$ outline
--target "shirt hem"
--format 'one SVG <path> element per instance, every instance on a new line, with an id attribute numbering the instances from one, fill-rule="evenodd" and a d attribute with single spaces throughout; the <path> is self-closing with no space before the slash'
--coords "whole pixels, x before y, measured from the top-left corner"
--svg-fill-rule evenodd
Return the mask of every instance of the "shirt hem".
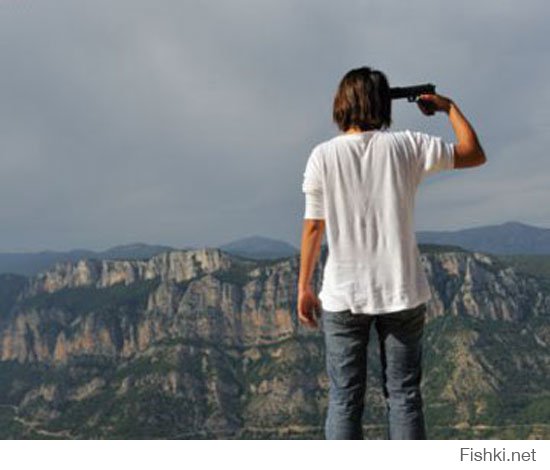
<path id="1" fill-rule="evenodd" d="M 321 301 L 322 307 L 325 310 L 335 312 L 350 310 L 352 314 L 365 315 L 374 315 L 392 313 L 403 310 L 410 309 L 417 307 L 424 303 L 428 302 L 431 298 L 431 292 L 428 292 L 426 295 L 420 296 L 413 301 L 402 302 L 383 307 L 375 306 L 374 307 L 367 303 L 359 303 L 351 306 L 337 302 Z"/>

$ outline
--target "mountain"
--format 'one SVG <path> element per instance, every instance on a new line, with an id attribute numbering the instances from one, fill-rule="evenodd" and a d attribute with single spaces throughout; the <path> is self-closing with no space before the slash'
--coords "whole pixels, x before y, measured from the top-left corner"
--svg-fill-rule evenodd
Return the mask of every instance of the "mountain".
<path id="1" fill-rule="evenodd" d="M 101 259 L 123 259 L 127 260 L 138 259 L 147 259 L 162 252 L 174 250 L 175 248 L 163 245 L 151 245 L 143 243 L 134 243 L 132 244 L 118 245 L 101 252 L 96 253 L 95 256 Z"/>
<path id="2" fill-rule="evenodd" d="M 550 254 L 550 229 L 532 226 L 518 222 L 509 222 L 498 225 L 484 226 L 453 231 L 420 231 L 416 233 L 417 241 L 422 244 L 436 244 L 462 247 L 467 250 L 491 254 L 514 255 Z M 74 262 L 85 258 L 108 259 L 147 259 L 165 251 L 176 250 L 176 248 L 162 245 L 151 245 L 143 243 L 134 243 L 112 247 L 103 251 L 77 249 L 65 252 L 49 250 L 31 253 L 0 253 L 0 273 L 9 273 L 32 276 L 51 267 L 57 262 Z M 291 244 L 280 240 L 259 236 L 251 236 L 220 245 L 216 247 L 235 256 L 258 260 L 267 259 L 275 260 L 295 255 L 300 251 Z M 179 249 L 194 249 L 193 246 Z"/>
<path id="3" fill-rule="evenodd" d="M 28 276 L 33 275 L 43 270 L 47 269 L 58 261 L 75 261 L 96 255 L 96 253 L 90 250 L 82 250 L 78 249 L 65 252 L 52 251 L 48 250 L 39 252 L 24 253 L 0 253 L 0 273 L 10 273 Z"/>
<path id="4" fill-rule="evenodd" d="M 13 275 L 0 275 L 0 438 L 275 438 L 322 439 L 327 400 L 327 382 L 322 331 L 303 327 L 296 318 L 296 288 L 300 257 L 259 261 L 233 256 L 217 248 L 165 251 L 146 260 L 107 260 L 87 259 L 59 264 L 30 278 Z M 486 254 L 448 247 L 420 245 L 421 259 L 428 276 L 433 297 L 428 306 L 424 345 L 423 384 L 429 439 L 550 439 L 550 291 L 541 277 L 528 274 Z M 386 431 L 385 406 L 380 383 L 380 367 L 376 341 L 371 340 L 368 353 L 369 372 L 365 414 L 365 434 L 368 439 L 383 439 Z M 313 278 L 318 290 L 327 253 L 323 249 Z"/>
<path id="5" fill-rule="evenodd" d="M 512 221 L 496 225 L 483 226 L 453 231 L 418 231 L 416 235 L 418 243 L 450 244 L 459 246 L 472 251 L 478 251 L 493 254 L 550 254 L 550 228 L 543 228 Z"/>
<path id="6" fill-rule="evenodd" d="M 132 243 L 134 244 L 121 245 L 110 248 L 104 251 L 95 251 L 82 249 L 78 249 L 65 252 L 48 250 L 44 251 L 27 253 L 0 253 L 0 273 L 10 273 L 31 276 L 49 268 L 57 262 L 75 262 L 81 259 L 87 258 L 108 259 L 139 259 L 148 258 L 164 251 L 172 250 L 175 248 L 159 245 L 149 245 L 142 243 Z"/>
<path id="7" fill-rule="evenodd" d="M 218 246 L 218 248 L 228 253 L 238 256 L 254 259 L 275 259 L 287 257 L 295 255 L 298 251 L 296 247 L 286 242 L 266 237 L 258 236 L 251 236 Z"/>

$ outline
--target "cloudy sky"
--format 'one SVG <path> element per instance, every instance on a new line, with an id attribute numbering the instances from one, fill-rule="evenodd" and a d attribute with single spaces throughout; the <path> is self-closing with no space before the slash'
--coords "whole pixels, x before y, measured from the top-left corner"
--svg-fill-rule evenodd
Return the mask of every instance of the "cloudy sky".
<path id="1" fill-rule="evenodd" d="M 505 0 L 445 2 L 438 0 L 408 1 L 249 0 L 214 1 L 68 0 L 0 0 L 0 252 L 79 248 L 102 249 L 118 244 L 140 241 L 175 246 L 213 246 L 253 234 L 282 239 L 299 246 L 304 204 L 301 184 L 306 161 L 312 146 L 339 133 L 331 119 L 332 96 L 342 75 L 351 68 L 366 65 L 385 71 L 392 87 L 433 81 L 439 93 L 452 97 L 476 129 L 489 161 L 483 167 L 439 173 L 422 182 L 416 201 L 415 224 L 416 230 L 450 230 L 513 220 L 550 228 L 550 157 L 547 150 L 550 143 L 550 89 L 547 35 L 549 7 L 546 2 Z M 400 100 L 393 105 L 394 130 L 409 128 L 439 135 L 452 142 L 452 129 L 445 115 L 426 118 L 412 105 Z"/>

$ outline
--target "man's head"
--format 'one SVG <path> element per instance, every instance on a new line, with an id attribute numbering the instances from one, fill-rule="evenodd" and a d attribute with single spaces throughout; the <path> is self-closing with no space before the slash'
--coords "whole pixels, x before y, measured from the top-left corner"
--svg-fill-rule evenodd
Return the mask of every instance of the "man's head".
<path id="1" fill-rule="evenodd" d="M 353 126 L 363 131 L 388 128 L 391 124 L 391 100 L 390 89 L 387 78 L 382 72 L 366 67 L 362 67 L 348 71 L 340 82 L 334 98 L 333 111 L 333 120 L 337 125 L 339 129 L 345 132 Z"/>

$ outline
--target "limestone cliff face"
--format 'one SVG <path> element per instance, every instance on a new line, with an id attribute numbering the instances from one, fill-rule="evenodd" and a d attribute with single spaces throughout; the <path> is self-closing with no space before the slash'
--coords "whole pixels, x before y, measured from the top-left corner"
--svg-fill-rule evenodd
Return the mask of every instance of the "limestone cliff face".
<path id="1" fill-rule="evenodd" d="M 174 338 L 206 341 L 221 345 L 247 347 L 272 343 L 299 335 L 318 334 L 299 325 L 296 316 L 296 291 L 299 263 L 298 256 L 271 263 L 261 263 L 234 257 L 217 249 L 204 249 L 162 253 L 146 261 L 105 261 L 83 260 L 59 265 L 32 278 L 11 312 L 0 320 L 0 360 L 63 362 L 76 355 L 105 355 L 115 357 L 131 357 L 159 341 Z M 523 275 L 482 253 L 459 252 L 423 253 L 421 258 L 432 289 L 432 299 L 429 303 L 428 320 L 445 315 L 461 315 L 513 322 L 518 322 L 529 316 L 542 316 L 550 310 L 550 297 L 541 290 L 536 279 Z M 92 289 L 91 296 L 124 286 L 131 287 L 150 280 L 158 281 L 146 287 L 144 300 L 141 304 L 121 303 L 118 309 L 113 309 L 108 297 L 104 304 L 87 308 L 85 300 L 76 314 L 64 296 L 83 288 Z M 315 277 L 319 291 L 326 252 L 321 256 Z M 47 299 L 41 304 L 32 301 L 38 298 Z"/>
<path id="2" fill-rule="evenodd" d="M 525 317 L 547 315 L 550 311 L 550 296 L 542 291 L 540 284 L 535 278 L 518 273 L 514 268 L 504 265 L 494 258 L 482 253 L 460 252 L 444 252 L 422 255 L 421 258 L 431 286 L 432 296 L 429 307 L 429 316 L 454 315 L 461 315 L 513 322 L 522 321 Z"/>
<path id="3" fill-rule="evenodd" d="M 0 402 L 12 407 L 15 435 L 33 437 L 35 432 L 46 436 L 106 438 L 115 437 L 283 437 L 291 435 L 321 437 L 328 385 L 323 362 L 322 331 L 305 328 L 297 322 L 296 309 L 299 260 L 297 256 L 277 261 L 256 261 L 232 256 L 217 249 L 167 252 L 142 261 L 82 261 L 58 265 L 29 279 L 27 284 L 9 281 L 9 294 L 0 304 Z M 539 423 L 547 399 L 550 334 L 548 323 L 550 296 L 540 279 L 523 274 L 484 253 L 456 251 L 425 251 L 420 255 L 432 290 L 426 322 L 424 390 L 434 438 L 511 437 L 496 426 L 481 426 L 474 434 L 468 426 L 522 422 Z M 379 423 L 366 434 L 380 439 L 385 407 L 378 383 L 368 391 L 369 423 Z M 379 358 L 371 346 L 369 354 L 370 380 L 379 381 Z M 547 427 L 522 428 L 521 438 L 546 438 Z M 323 250 L 314 277 L 317 292 L 320 288 L 327 252 Z"/>
<path id="4" fill-rule="evenodd" d="M 197 250 L 171 251 L 159 254 L 146 261 L 102 260 L 84 259 L 75 263 L 69 262 L 59 263 L 52 269 L 37 275 L 31 284 L 27 296 L 43 292 L 52 293 L 62 289 L 89 286 L 100 288 L 112 286 L 118 283 L 130 284 L 138 280 L 146 280 L 159 277 L 163 282 L 183 282 L 201 275 L 229 268 L 231 264 L 230 256 L 218 249 L 211 249 L 206 248 Z"/>

